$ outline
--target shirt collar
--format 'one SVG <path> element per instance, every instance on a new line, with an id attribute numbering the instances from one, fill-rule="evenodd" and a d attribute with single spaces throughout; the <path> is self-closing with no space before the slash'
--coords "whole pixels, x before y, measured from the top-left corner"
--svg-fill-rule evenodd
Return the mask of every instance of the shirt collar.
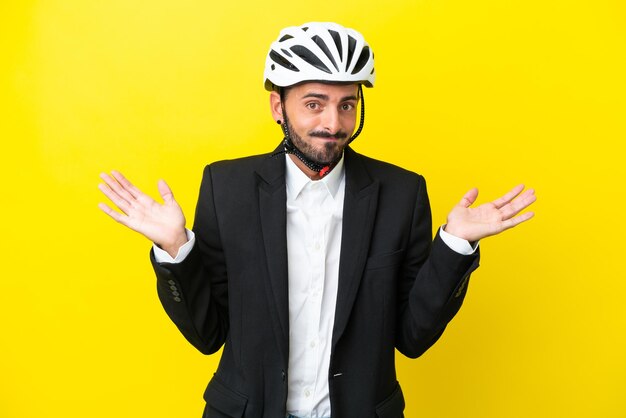
<path id="1" fill-rule="evenodd" d="M 297 167 L 288 154 L 285 154 L 286 162 L 286 183 L 288 191 L 292 199 L 296 199 L 305 186 L 310 182 L 316 182 L 318 181 L 324 184 L 333 198 L 335 197 L 345 173 L 344 162 L 344 155 L 330 172 L 320 180 L 312 180 Z"/>

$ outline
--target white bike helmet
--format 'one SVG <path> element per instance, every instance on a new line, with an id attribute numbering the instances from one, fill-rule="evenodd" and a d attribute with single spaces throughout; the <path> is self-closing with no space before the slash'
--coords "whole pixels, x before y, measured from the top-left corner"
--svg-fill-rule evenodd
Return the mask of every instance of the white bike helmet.
<path id="1" fill-rule="evenodd" d="M 306 81 L 313 81 L 362 84 L 368 87 L 373 87 L 375 79 L 373 53 L 361 34 L 356 31 L 331 22 L 310 22 L 301 26 L 287 27 L 281 31 L 277 40 L 271 44 L 266 60 L 264 73 L 266 90 L 271 91 L 278 87 L 288 87 Z"/>

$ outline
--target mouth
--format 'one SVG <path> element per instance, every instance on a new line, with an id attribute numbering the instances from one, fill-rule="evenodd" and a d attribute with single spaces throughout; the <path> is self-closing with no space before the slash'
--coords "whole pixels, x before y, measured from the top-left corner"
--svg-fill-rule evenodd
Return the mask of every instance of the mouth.
<path id="1" fill-rule="evenodd" d="M 322 137 L 318 136 L 313 137 L 322 141 L 329 142 L 339 142 L 343 140 L 345 138 L 341 137 L 331 136 L 325 137 L 327 136 Z"/>
<path id="2" fill-rule="evenodd" d="M 314 138 L 318 139 L 325 142 L 340 142 L 346 139 L 347 135 L 343 132 L 335 132 L 334 134 L 323 132 L 311 132 L 309 135 Z"/>

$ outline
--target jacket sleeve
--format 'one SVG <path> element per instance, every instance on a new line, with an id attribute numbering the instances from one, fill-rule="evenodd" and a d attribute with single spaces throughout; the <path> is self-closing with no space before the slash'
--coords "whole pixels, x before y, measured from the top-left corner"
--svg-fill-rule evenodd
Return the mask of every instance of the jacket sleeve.
<path id="1" fill-rule="evenodd" d="M 196 235 L 196 243 L 188 256 L 180 264 L 156 263 L 152 250 L 150 258 L 157 277 L 157 290 L 159 298 L 167 314 L 189 342 L 205 355 L 216 352 L 224 343 L 229 330 L 227 276 L 226 268 L 213 198 L 212 176 L 210 166 L 207 166 L 204 172 L 197 205 L 193 230 Z"/>
<path id="2" fill-rule="evenodd" d="M 479 263 L 479 252 L 469 255 L 461 255 L 449 248 L 442 240 L 438 234 L 432 242 L 432 226 L 430 206 L 424 179 L 419 176 L 418 189 L 405 261 L 398 289 L 398 321 L 396 337 L 396 348 L 408 357 L 415 358 L 421 355 L 439 339 L 448 323 L 459 310 L 467 290 L 467 285 L 471 272 L 477 268 Z"/>

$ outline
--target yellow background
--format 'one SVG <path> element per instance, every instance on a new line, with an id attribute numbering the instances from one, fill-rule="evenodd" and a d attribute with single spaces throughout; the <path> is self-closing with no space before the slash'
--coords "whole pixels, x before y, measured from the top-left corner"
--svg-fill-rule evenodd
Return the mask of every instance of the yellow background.
<path id="1" fill-rule="evenodd" d="M 622 0 L 573 1 L 569 0 L 425 0 L 344 2 L 244 1 L 15 1 L 0 5 L 1 186 L 0 373 L 0 417 L 199 417 L 203 406 L 202 393 L 219 357 L 198 354 L 170 323 L 158 302 L 148 256 L 149 242 L 112 221 L 97 209 L 100 171 L 122 170 L 141 188 L 155 196 L 158 177 L 169 181 L 191 224 L 202 168 L 207 162 L 271 150 L 280 139 L 280 129 L 272 122 L 262 76 L 265 53 L 281 27 L 316 20 L 334 20 L 361 30 L 377 55 L 377 86 L 366 91 L 367 115 L 365 130 L 354 146 L 357 150 L 419 172 L 428 180 L 435 224 L 444 223 L 447 212 L 472 185 L 481 188 L 480 202 L 490 201 L 520 181 L 537 189 L 536 217 L 529 224 L 482 242 L 482 267 L 474 274 L 464 306 L 440 341 L 418 361 L 398 357 L 398 371 L 407 402 L 406 417 L 626 417 L 626 287 L 623 269 L 625 229 L 624 144 L 626 137 L 626 9 Z"/>

